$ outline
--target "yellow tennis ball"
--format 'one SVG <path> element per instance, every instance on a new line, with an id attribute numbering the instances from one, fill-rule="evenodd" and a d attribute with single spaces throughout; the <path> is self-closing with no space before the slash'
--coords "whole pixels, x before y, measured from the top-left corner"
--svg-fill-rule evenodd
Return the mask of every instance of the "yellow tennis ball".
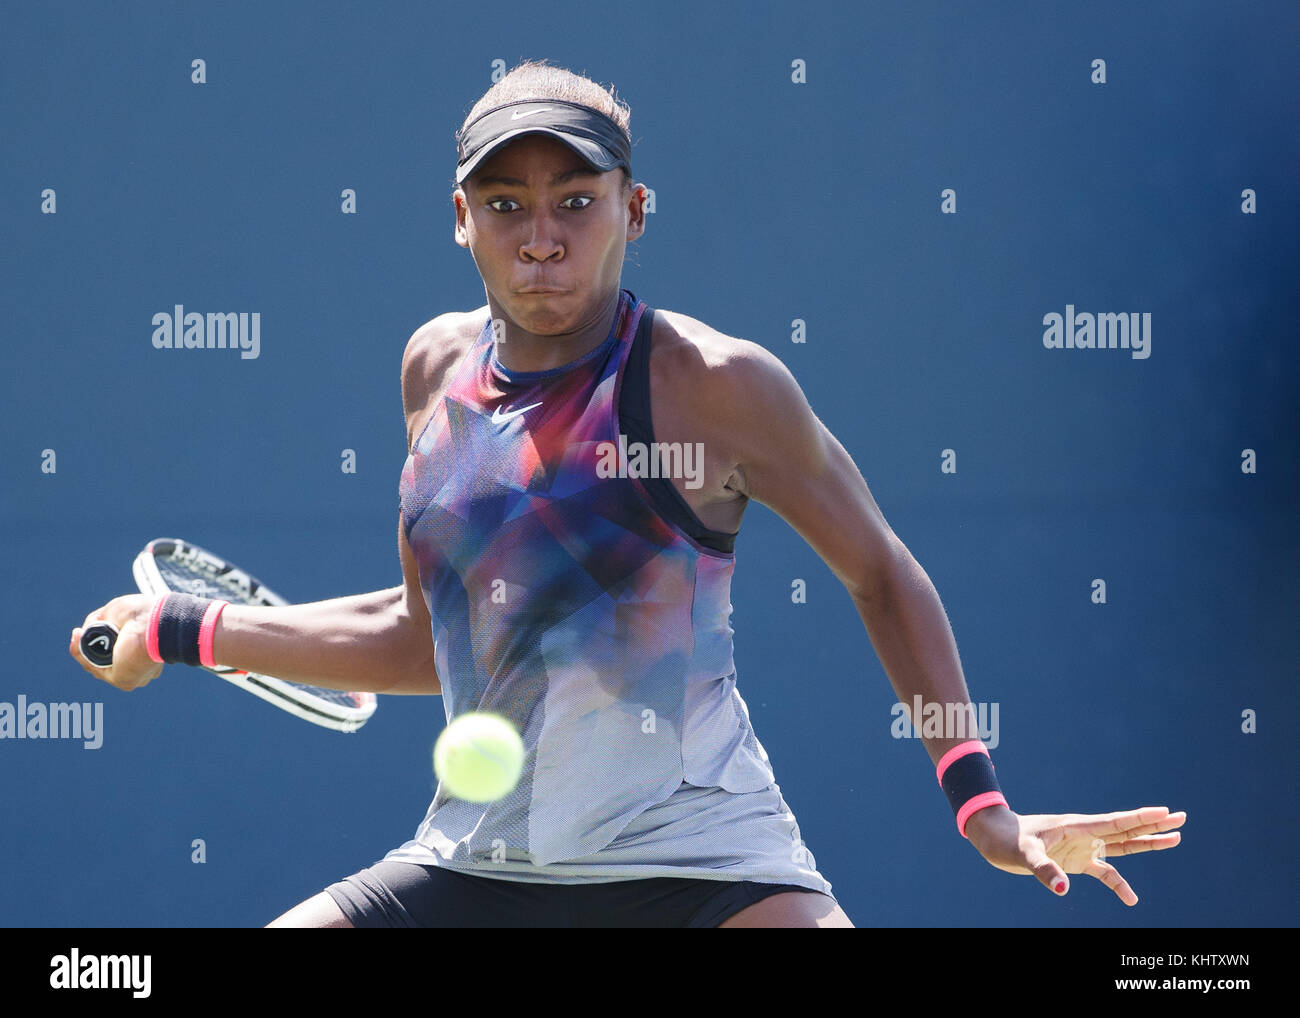
<path id="1" fill-rule="evenodd" d="M 434 748 L 434 770 L 440 781 L 453 796 L 472 802 L 489 802 L 502 798 L 513 790 L 519 780 L 524 763 L 525 747 L 516 727 L 503 716 L 487 712 L 471 712 L 456 718 L 439 735 Z"/>

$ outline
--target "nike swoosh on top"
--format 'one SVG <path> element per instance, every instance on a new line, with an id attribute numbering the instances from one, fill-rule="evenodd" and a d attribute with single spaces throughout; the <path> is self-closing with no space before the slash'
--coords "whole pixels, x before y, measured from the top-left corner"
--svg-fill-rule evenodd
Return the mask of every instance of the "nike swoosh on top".
<path id="1" fill-rule="evenodd" d="M 513 111 L 510 117 L 511 120 L 521 119 L 525 117 L 547 112 L 551 112 L 550 108 L 535 110 L 525 112 Z"/>
<path id="2" fill-rule="evenodd" d="M 525 407 L 510 411 L 503 414 L 500 405 L 495 409 L 491 418 L 494 423 L 499 423 L 506 422 L 522 414 L 528 410 L 543 404 L 539 402 Z"/>

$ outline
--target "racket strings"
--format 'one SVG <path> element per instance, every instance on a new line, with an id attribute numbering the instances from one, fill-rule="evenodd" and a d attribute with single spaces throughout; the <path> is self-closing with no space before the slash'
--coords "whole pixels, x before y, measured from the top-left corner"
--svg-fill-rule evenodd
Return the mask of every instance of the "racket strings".
<path id="1" fill-rule="evenodd" d="M 186 593 L 201 597 L 226 600 L 231 603 L 264 606 L 278 606 L 283 602 L 241 571 L 225 565 L 205 568 L 206 563 L 200 558 L 178 560 L 170 555 L 156 554 L 153 560 L 158 572 L 170 592 Z M 372 695 L 293 683 L 295 688 L 319 700 L 349 708 L 358 708 L 372 701 Z"/>
<path id="2" fill-rule="evenodd" d="M 169 590 L 202 597 L 219 598 L 234 603 L 257 605 L 274 605 L 276 601 L 266 596 L 264 591 L 259 595 L 251 592 L 260 589 L 257 583 L 238 571 L 229 569 L 222 570 L 206 569 L 192 561 L 181 562 L 171 557 L 155 556 L 154 560 L 158 570 Z"/>

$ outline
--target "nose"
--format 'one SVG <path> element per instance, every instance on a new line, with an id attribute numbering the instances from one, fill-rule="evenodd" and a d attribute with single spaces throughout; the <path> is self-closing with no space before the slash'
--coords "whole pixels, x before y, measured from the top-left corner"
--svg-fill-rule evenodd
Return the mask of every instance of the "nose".
<path id="1" fill-rule="evenodd" d="M 563 258 L 565 249 L 561 236 L 560 225 L 556 217 L 540 211 L 530 218 L 525 239 L 520 248 L 520 258 L 525 261 L 544 262 L 548 260 L 559 260 Z"/>

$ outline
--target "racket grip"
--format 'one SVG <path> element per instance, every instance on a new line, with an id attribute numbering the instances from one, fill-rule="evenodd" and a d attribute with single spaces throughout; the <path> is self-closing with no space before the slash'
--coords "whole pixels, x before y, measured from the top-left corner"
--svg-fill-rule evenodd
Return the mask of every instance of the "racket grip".
<path id="1" fill-rule="evenodd" d="M 113 649 L 119 634 L 117 629 L 111 623 L 100 621 L 91 624 L 83 631 L 80 641 L 80 648 L 84 656 L 93 664 L 99 667 L 107 667 L 113 663 Z"/>

